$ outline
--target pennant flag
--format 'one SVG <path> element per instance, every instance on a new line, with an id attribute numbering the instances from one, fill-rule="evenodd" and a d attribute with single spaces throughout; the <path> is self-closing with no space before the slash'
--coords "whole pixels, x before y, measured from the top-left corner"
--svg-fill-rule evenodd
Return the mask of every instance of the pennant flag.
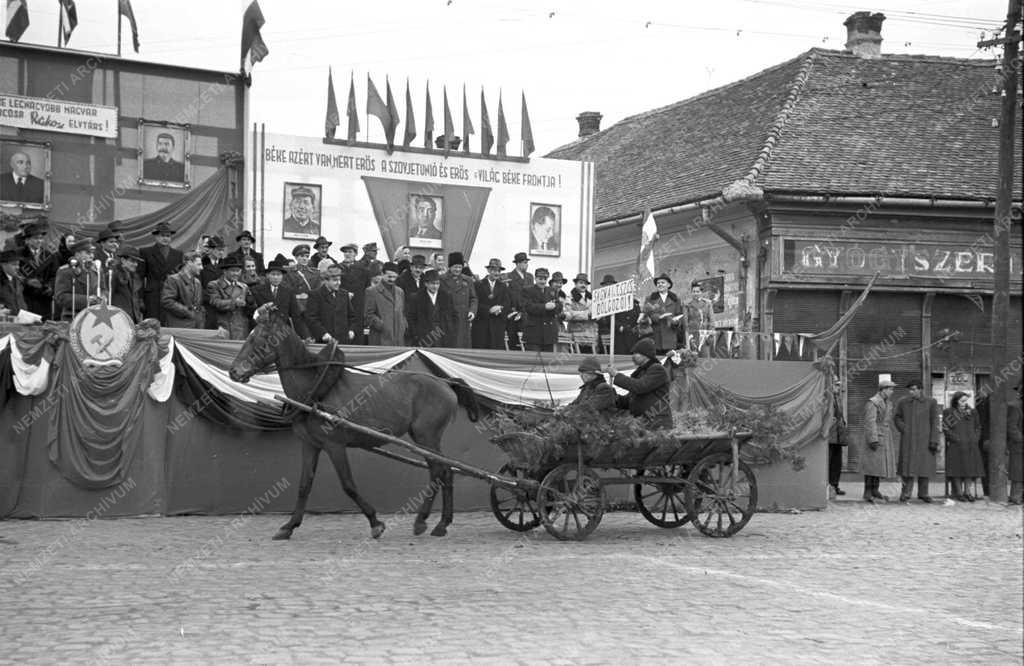
<path id="1" fill-rule="evenodd" d="M 27 6 L 27 0 L 7 0 L 7 11 L 6 36 L 12 42 L 17 42 L 25 32 L 30 23 Z"/>
<path id="2" fill-rule="evenodd" d="M 725 343 L 726 349 L 732 349 L 732 345 L 734 336 L 733 330 L 727 330 L 724 332 L 725 338 Z"/>
<path id="3" fill-rule="evenodd" d="M 489 119 L 489 115 L 487 110 L 483 88 L 481 90 L 481 154 L 489 154 L 494 142 L 494 138 Z"/>
<path id="4" fill-rule="evenodd" d="M 501 93 L 499 91 L 499 102 L 497 116 L 497 127 L 496 152 L 498 156 L 506 156 L 506 146 L 509 140 L 509 136 L 508 129 L 503 110 Z"/>
<path id="5" fill-rule="evenodd" d="M 444 148 L 446 157 L 449 153 L 450 149 L 450 145 L 454 137 L 454 127 L 446 92 L 446 86 L 443 89 L 444 125 Z"/>
<path id="6" fill-rule="evenodd" d="M 350 81 L 350 89 L 348 98 L 347 109 L 348 127 L 347 140 L 350 142 L 355 142 L 360 128 L 356 104 L 356 99 L 354 87 L 354 73 L 352 73 Z"/>
<path id="7" fill-rule="evenodd" d="M 804 335 L 798 335 L 798 355 L 802 358 L 803 354 L 804 344 Z"/>
<path id="8" fill-rule="evenodd" d="M 417 134 L 410 89 L 408 79 L 407 79 L 406 102 L 406 113 L 404 137 L 403 145 L 408 148 Z"/>
<path id="9" fill-rule="evenodd" d="M 469 153 L 470 149 L 469 135 L 476 133 L 471 120 L 468 109 L 465 86 L 463 86 L 463 151 Z"/>
<path id="10" fill-rule="evenodd" d="M 525 98 L 525 93 L 522 93 L 522 100 L 521 138 L 523 153 L 523 157 L 528 157 L 535 149 L 534 141 Z"/>
<path id="11" fill-rule="evenodd" d="M 400 117 L 398 111 L 390 86 L 389 79 L 386 78 L 386 90 L 387 108 L 390 119 L 390 133 L 387 137 L 388 152 L 393 152 L 395 132 L 400 121 Z"/>
<path id="12" fill-rule="evenodd" d="M 64 44 L 66 45 L 78 23 L 77 10 L 74 0 L 59 0 L 60 8 L 60 21 L 63 37 Z"/>
<path id="13" fill-rule="evenodd" d="M 339 121 L 339 112 L 337 104 L 333 82 L 332 70 L 329 68 L 328 86 L 327 95 L 327 106 L 325 120 L 325 137 L 333 140 Z"/>
<path id="14" fill-rule="evenodd" d="M 781 334 L 776 333 L 773 334 L 774 346 L 774 351 L 777 356 L 781 345 Z"/>
<path id="15" fill-rule="evenodd" d="M 135 53 L 139 53 L 140 44 L 137 24 L 131 4 L 130 0 L 119 0 L 119 24 L 122 17 L 128 18 L 132 34 L 133 48 Z"/>
<path id="16" fill-rule="evenodd" d="M 393 123 L 394 118 L 390 108 L 393 103 L 391 96 L 389 83 L 387 89 L 387 95 L 390 100 L 390 104 L 386 104 L 379 94 L 368 74 L 368 93 L 367 112 L 368 116 L 376 116 L 380 121 L 384 130 L 385 137 L 389 153 L 393 148 L 393 144 L 396 126 Z"/>
<path id="17" fill-rule="evenodd" d="M 429 88 L 429 80 L 426 85 L 426 105 L 424 127 L 424 147 L 428 149 L 433 148 L 434 119 L 432 109 L 432 105 Z"/>
<path id="18" fill-rule="evenodd" d="M 648 209 L 644 215 L 644 222 L 642 226 L 641 245 L 637 260 L 636 272 L 637 278 L 637 293 L 641 293 L 645 284 L 652 281 L 655 275 L 655 243 L 658 238 L 658 228 L 653 213 Z"/>
<path id="19" fill-rule="evenodd" d="M 253 0 L 244 13 L 241 40 L 241 71 L 246 71 L 247 54 L 249 58 L 249 62 L 253 65 L 262 60 L 268 55 L 269 51 L 261 37 L 260 30 L 265 23 L 265 20 L 257 0 Z"/>

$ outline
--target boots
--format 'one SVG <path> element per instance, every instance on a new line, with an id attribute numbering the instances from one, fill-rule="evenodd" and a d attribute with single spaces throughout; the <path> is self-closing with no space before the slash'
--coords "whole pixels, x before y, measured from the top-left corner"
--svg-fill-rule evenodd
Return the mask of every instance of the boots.
<path id="1" fill-rule="evenodd" d="M 874 499 L 888 502 L 889 499 L 886 495 L 882 494 L 879 489 L 880 485 L 880 477 L 874 477 L 873 485 L 872 490 L 872 495 Z"/>
<path id="2" fill-rule="evenodd" d="M 872 503 L 876 502 L 873 493 L 874 484 L 877 478 L 869 475 L 865 475 L 864 480 L 864 489 L 862 498 L 864 502 Z"/>

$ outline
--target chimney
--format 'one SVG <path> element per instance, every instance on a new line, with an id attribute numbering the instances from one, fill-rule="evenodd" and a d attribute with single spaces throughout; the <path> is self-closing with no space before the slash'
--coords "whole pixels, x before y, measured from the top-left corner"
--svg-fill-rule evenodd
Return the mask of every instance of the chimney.
<path id="1" fill-rule="evenodd" d="M 882 23 L 886 17 L 881 13 L 872 14 L 867 11 L 854 12 L 844 23 L 848 30 L 848 38 L 845 45 L 846 51 L 863 58 L 876 58 L 880 56 L 882 39 L 881 32 Z"/>
<path id="2" fill-rule="evenodd" d="M 603 116 L 598 112 L 586 111 L 580 113 L 576 118 L 579 125 L 579 137 L 585 137 L 600 131 L 600 122 Z"/>

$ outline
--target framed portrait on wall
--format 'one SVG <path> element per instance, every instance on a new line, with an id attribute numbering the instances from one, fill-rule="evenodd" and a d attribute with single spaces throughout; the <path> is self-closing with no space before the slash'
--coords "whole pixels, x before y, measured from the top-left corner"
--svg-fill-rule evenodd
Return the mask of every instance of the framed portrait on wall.
<path id="1" fill-rule="evenodd" d="M 529 255 L 556 257 L 560 257 L 561 221 L 561 206 L 553 204 L 531 203 L 530 208 L 529 241 Z"/>
<path id="2" fill-rule="evenodd" d="M 307 240 L 314 240 L 321 235 L 322 184 L 285 182 L 283 186 L 283 200 L 284 204 L 282 228 L 282 238 L 286 239 Z"/>
<path id="3" fill-rule="evenodd" d="M 2 138 L 0 142 L 0 205 L 19 206 L 26 208 L 44 210 L 50 208 L 51 172 L 51 143 L 30 141 L 15 138 Z"/>
<path id="4" fill-rule="evenodd" d="M 705 300 L 709 301 L 713 313 L 721 313 L 725 311 L 724 288 L 724 276 L 717 276 L 702 279 L 694 282 L 699 286 Z"/>
<path id="5" fill-rule="evenodd" d="M 444 201 L 442 196 L 430 194 L 414 193 L 409 195 L 408 208 L 409 227 L 408 232 L 408 246 L 418 248 L 442 248 L 442 241 L 444 226 Z"/>
<path id="6" fill-rule="evenodd" d="M 140 119 L 139 124 L 138 140 L 139 184 L 170 188 L 189 189 L 191 165 L 188 148 L 190 136 L 190 125 Z"/>

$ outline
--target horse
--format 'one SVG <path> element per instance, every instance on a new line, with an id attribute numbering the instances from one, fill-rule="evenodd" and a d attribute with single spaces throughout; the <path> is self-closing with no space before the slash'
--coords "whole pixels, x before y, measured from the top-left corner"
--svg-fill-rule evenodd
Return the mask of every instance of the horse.
<path id="1" fill-rule="evenodd" d="M 400 438 L 408 433 L 418 445 L 440 453 L 443 433 L 463 406 L 472 422 L 479 418 L 479 408 L 474 391 L 460 379 L 446 380 L 424 373 L 392 371 L 377 375 L 359 375 L 347 369 L 343 351 L 332 341 L 316 355 L 312 354 L 292 328 L 288 318 L 271 305 L 259 311 L 255 326 L 230 367 L 229 376 L 233 381 L 245 383 L 256 373 L 268 371 L 275 363 L 286 396 L 295 401 L 319 406 L 354 422 Z M 371 504 L 359 494 L 354 482 L 347 454 L 347 447 L 372 448 L 379 443 L 310 413 L 297 411 L 293 419 L 293 431 L 302 442 L 302 465 L 298 496 L 291 518 L 275 533 L 274 540 L 287 540 L 301 524 L 321 451 L 327 451 L 345 492 L 369 520 L 372 538 L 379 538 L 385 529 Z M 434 536 L 445 536 L 453 518 L 453 476 L 451 468 L 444 464 L 427 460 L 431 479 L 413 526 L 414 534 L 419 535 L 426 531 L 426 525 L 437 491 L 442 491 L 442 518 L 430 533 Z"/>

